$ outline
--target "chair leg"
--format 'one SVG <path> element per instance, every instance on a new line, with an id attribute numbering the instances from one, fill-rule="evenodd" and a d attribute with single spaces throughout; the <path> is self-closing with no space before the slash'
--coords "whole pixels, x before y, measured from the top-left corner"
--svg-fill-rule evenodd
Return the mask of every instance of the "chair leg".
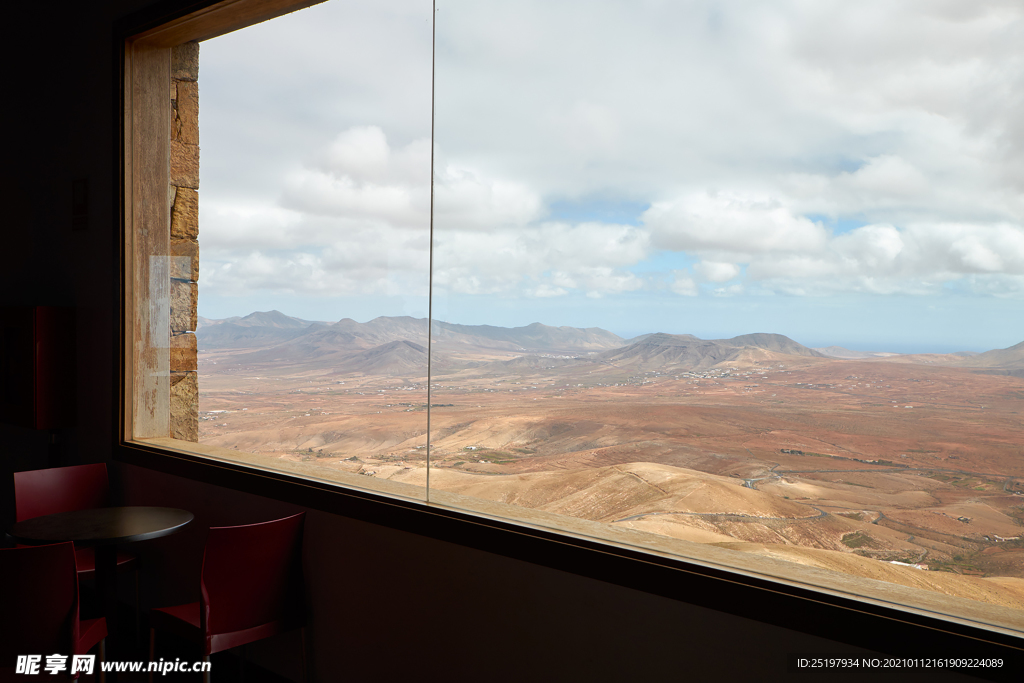
<path id="1" fill-rule="evenodd" d="M 246 658 L 245 653 L 246 647 L 244 644 L 238 648 L 239 656 L 239 679 L 240 683 L 244 683 L 245 679 L 245 672 Z"/>
<path id="2" fill-rule="evenodd" d="M 203 683 L 211 683 L 211 675 L 210 666 L 206 666 L 203 674 Z M 204 664 L 209 664 L 210 660 L 210 655 L 206 655 L 203 659 Z"/>
<path id="3" fill-rule="evenodd" d="M 300 628 L 301 652 L 301 671 L 303 683 L 309 683 L 308 672 L 307 658 L 306 635 L 306 631 L 305 627 Z"/>
<path id="4" fill-rule="evenodd" d="M 140 591 L 140 573 L 137 569 L 135 572 L 135 623 L 136 627 L 135 632 L 135 638 L 136 648 L 140 644 L 141 632 L 141 614 Z"/>
<path id="5" fill-rule="evenodd" d="M 156 632 L 154 628 L 150 628 L 149 651 L 149 662 L 147 665 L 148 668 L 154 660 L 155 648 L 155 634 Z M 149 683 L 153 683 L 153 673 L 151 667 L 148 672 L 148 679 Z"/>
<path id="6" fill-rule="evenodd" d="M 106 636 L 99 641 L 99 660 L 100 664 L 99 671 L 99 679 L 100 683 L 105 683 L 105 672 L 103 664 L 106 660 Z"/>

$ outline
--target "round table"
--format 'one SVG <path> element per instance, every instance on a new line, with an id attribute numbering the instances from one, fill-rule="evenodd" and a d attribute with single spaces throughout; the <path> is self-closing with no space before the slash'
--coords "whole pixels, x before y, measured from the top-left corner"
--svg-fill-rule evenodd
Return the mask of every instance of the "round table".
<path id="1" fill-rule="evenodd" d="M 108 646 L 114 645 L 117 619 L 116 586 L 117 545 L 153 539 L 176 533 L 194 519 L 193 514 L 179 508 L 130 506 L 88 509 L 64 512 L 24 520 L 11 526 L 7 533 L 21 544 L 34 545 L 73 541 L 77 547 L 96 547 L 95 562 L 97 596 L 108 625 Z"/>
<path id="2" fill-rule="evenodd" d="M 114 545 L 152 539 L 175 533 L 195 518 L 192 513 L 180 509 L 160 507 L 136 507 L 132 506 L 88 509 L 53 514 L 24 520 L 13 525 L 8 532 L 16 541 L 31 545 L 71 541 L 81 547 Z"/>

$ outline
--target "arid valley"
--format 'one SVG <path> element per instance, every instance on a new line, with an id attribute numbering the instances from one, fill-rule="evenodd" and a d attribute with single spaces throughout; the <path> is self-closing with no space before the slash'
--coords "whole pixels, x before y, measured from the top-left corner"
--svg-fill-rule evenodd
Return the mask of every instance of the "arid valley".
<path id="1" fill-rule="evenodd" d="M 726 340 L 702 340 L 686 335 L 653 334 L 625 340 L 603 330 L 542 326 L 503 328 L 434 323 L 432 360 L 430 485 L 432 489 L 623 527 L 1021 609 L 1024 597 L 1024 344 L 983 354 L 923 355 L 867 354 L 837 348 L 812 350 L 778 334 L 753 334 Z M 378 318 L 369 322 L 309 323 L 272 311 L 224 321 L 203 320 L 199 330 L 200 442 L 241 451 L 264 462 L 306 463 L 319 478 L 334 470 L 423 487 L 427 480 L 427 321 L 408 318 Z"/>

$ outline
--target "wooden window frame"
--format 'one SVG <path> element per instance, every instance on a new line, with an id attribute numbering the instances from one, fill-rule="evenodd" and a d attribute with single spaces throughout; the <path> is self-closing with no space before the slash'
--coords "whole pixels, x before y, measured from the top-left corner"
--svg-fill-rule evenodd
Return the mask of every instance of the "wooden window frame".
<path id="1" fill-rule="evenodd" d="M 249 466 L 230 456 L 232 452 L 169 438 L 169 351 L 158 338 L 170 309 L 160 259 L 169 254 L 170 109 L 167 96 L 171 82 L 171 48 L 189 41 L 207 39 L 313 5 L 324 0 L 229 0 L 225 2 L 168 0 L 115 24 L 113 45 L 116 65 L 120 147 L 116 173 L 122 228 L 117 242 L 122 273 L 117 305 L 120 315 L 118 371 L 114 400 L 118 412 L 115 459 L 155 470 L 276 499 L 518 559 L 884 653 L 904 654 L 908 639 L 931 643 L 929 652 L 1000 656 L 1024 665 L 1024 629 L 1007 626 L 999 608 L 978 603 L 968 616 L 944 613 L 939 595 L 855 578 L 824 577 L 824 572 L 796 565 L 766 574 L 760 558 L 723 564 L 720 553 L 695 551 L 682 557 L 654 546 L 640 548 L 596 532 L 597 523 L 553 524 L 554 515 L 511 514 L 503 507 L 469 499 L 425 502 L 395 491 L 375 490 L 306 478 L 299 474 Z M 1005 680 L 1006 670 L 980 672 L 992 680 Z"/>

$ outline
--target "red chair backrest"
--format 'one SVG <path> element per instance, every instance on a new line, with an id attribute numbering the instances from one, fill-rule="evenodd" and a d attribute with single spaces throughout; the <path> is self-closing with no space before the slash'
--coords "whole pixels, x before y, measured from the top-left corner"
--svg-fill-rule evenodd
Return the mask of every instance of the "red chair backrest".
<path id="1" fill-rule="evenodd" d="M 270 522 L 239 526 L 211 528 L 205 549 L 201 581 L 201 626 L 206 637 L 249 629 L 272 622 L 300 625 L 303 618 L 304 590 L 302 572 L 301 550 L 305 512 Z"/>
<path id="2" fill-rule="evenodd" d="M 17 655 L 44 655 L 58 653 L 69 655 L 74 654 L 79 635 L 79 593 L 75 555 L 73 543 L 68 542 L 50 545 L 0 549 L 0 639 L 0 671 L 15 667 Z"/>
<path id="3" fill-rule="evenodd" d="M 70 511 L 103 507 L 108 503 L 109 486 L 106 465 L 100 463 L 85 465 L 18 472 L 14 473 L 16 522 L 40 516 Z"/>

